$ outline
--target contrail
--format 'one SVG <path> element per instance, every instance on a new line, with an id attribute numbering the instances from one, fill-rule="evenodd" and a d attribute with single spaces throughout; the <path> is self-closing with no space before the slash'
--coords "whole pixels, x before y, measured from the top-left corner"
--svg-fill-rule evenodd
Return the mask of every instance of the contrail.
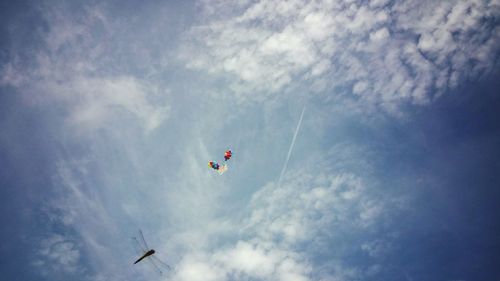
<path id="1" fill-rule="evenodd" d="M 288 152 L 285 162 L 278 180 L 278 187 L 282 186 L 281 185 L 282 180 L 283 176 L 286 171 L 287 167 L 291 154 L 294 145 L 296 140 L 296 138 L 300 129 L 301 124 L 303 117 L 305 109 L 305 106 L 304 106 L 298 123 L 296 129 L 290 146 Z"/>

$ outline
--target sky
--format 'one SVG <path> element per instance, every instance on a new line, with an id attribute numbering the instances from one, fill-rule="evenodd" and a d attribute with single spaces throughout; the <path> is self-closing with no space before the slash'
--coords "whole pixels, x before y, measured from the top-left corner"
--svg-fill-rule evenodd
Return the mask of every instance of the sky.
<path id="1" fill-rule="evenodd" d="M 0 11 L 0 274 L 7 280 L 72 280 L 93 281 L 116 280 L 234 281 L 465 280 L 500 280 L 498 264 L 500 221 L 500 92 L 500 0 L 433 1 L 429 0 L 318 0 L 76 1 L 1 1 Z M 132 239 L 141 230 L 159 258 L 173 267 L 161 276 L 147 261 L 132 265 L 138 257 Z M 208 161 L 222 161 L 225 149 L 234 151 L 227 173 L 220 175 L 206 166 Z"/>

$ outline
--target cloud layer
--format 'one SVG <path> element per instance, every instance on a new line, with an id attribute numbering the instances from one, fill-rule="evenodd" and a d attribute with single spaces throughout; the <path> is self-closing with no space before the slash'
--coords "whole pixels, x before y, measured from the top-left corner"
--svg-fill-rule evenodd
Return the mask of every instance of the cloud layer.
<path id="1" fill-rule="evenodd" d="M 342 262 L 356 248 L 370 256 L 375 256 L 386 248 L 389 240 L 374 240 L 368 235 L 360 235 L 360 233 L 372 233 L 377 230 L 377 225 L 386 220 L 398 205 L 390 201 L 373 200 L 373 192 L 369 191 L 362 178 L 353 174 L 344 174 L 332 171 L 319 163 L 303 169 L 290 171 L 281 187 L 274 182 L 267 184 L 254 194 L 247 210 L 248 216 L 240 222 L 233 223 L 230 231 L 238 230 L 234 242 L 220 245 L 216 247 L 210 246 L 204 251 L 197 250 L 186 253 L 178 265 L 173 280 L 314 280 L 347 280 L 368 276 L 373 270 L 372 266 L 362 267 L 346 264 Z M 318 260 L 317 256 L 329 256 L 326 260 Z M 391 205 L 391 211 L 384 205 Z"/>
<path id="2" fill-rule="evenodd" d="M 188 67 L 213 73 L 230 75 L 230 86 L 234 92 L 246 94 L 244 99 L 260 99 L 297 87 L 298 81 L 307 83 L 312 90 L 351 95 L 370 106 L 379 106 L 390 111 L 399 111 L 398 106 L 404 103 L 425 104 L 448 90 L 456 87 L 461 81 L 487 74 L 498 67 L 498 43 L 500 39 L 500 29 L 494 23 L 500 14 L 500 4 L 496 1 L 426 1 L 267 1 L 244 1 L 231 4 L 215 1 L 205 1 L 206 16 L 202 25 L 193 28 L 186 40 L 186 51 L 182 56 L 187 62 Z"/>
<path id="3" fill-rule="evenodd" d="M 182 27 L 181 42 L 171 42 L 164 19 L 175 14 L 166 6 L 124 10 L 104 5 L 42 4 L 35 9 L 41 19 L 30 46 L 12 52 L 0 72 L 0 87 L 21 94 L 26 106 L 46 113 L 50 156 L 52 184 L 37 191 L 53 195 L 53 199 L 42 203 L 51 223 L 34 243 L 33 268 L 49 279 L 114 280 L 150 280 L 152 272 L 143 264 L 130 267 L 137 254 L 132 250 L 130 238 L 140 227 L 159 255 L 175 269 L 163 279 L 181 281 L 212 280 L 366 280 L 386 269 L 382 263 L 398 234 L 393 218 L 405 201 L 389 187 L 377 185 L 387 176 L 384 165 L 411 148 L 390 138 L 408 133 L 368 125 L 352 119 L 343 105 L 352 103 L 358 108 L 398 113 L 408 104 L 419 105 L 434 102 L 435 98 L 471 79 L 486 76 L 498 68 L 499 1 L 467 0 L 456 3 L 449 1 L 298 1 L 198 1 L 196 13 L 183 16 L 197 19 Z M 228 148 L 236 152 L 223 178 L 206 168 L 206 163 Z M 340 102 L 341 113 L 330 111 L 331 101 Z M 298 117 L 305 100 L 308 110 Z M 291 139 L 295 150 L 286 154 Z"/>

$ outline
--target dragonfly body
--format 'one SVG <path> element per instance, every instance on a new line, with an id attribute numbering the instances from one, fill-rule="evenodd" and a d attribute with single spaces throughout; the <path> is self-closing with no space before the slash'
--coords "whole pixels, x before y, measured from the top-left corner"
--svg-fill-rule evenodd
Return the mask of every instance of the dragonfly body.
<path id="1" fill-rule="evenodd" d="M 154 254 L 155 252 L 156 251 L 152 249 L 148 251 L 142 256 L 137 260 L 133 263 L 136 264 L 145 258 Z"/>

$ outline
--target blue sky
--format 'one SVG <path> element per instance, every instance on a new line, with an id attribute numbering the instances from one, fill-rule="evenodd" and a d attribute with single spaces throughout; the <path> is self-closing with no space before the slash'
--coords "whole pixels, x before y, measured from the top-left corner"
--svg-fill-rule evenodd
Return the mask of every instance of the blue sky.
<path id="1" fill-rule="evenodd" d="M 500 274 L 495 262 L 500 249 L 499 230 L 500 110 L 499 82 L 500 2 L 483 0 L 445 1 L 376 0 L 368 1 L 237 1 L 203 0 L 193 1 L 116 1 L 98 2 L 30 1 L 0 4 L 0 217 L 3 226 L 0 236 L 0 270 L 3 278 L 15 280 L 174 280 L 178 281 L 225 280 L 347 281 L 354 280 L 498 280 Z M 159 276 L 147 263 L 132 264 L 137 257 L 131 238 L 140 228 L 159 257 L 175 268 L 166 275 Z M 234 150 L 228 172 L 221 176 L 207 167 L 208 160 L 221 160 L 226 149 Z"/>

